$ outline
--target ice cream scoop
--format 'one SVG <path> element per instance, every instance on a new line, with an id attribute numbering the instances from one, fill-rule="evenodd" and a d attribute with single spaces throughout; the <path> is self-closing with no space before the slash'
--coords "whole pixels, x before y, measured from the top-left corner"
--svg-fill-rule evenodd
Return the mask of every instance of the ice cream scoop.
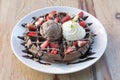
<path id="1" fill-rule="evenodd" d="M 50 20 L 45 22 L 41 25 L 40 30 L 40 32 L 42 36 L 48 40 L 52 41 L 60 39 L 62 35 L 62 31 L 61 26 L 58 22 L 57 24 L 54 20 Z"/>
<path id="2" fill-rule="evenodd" d="M 85 37 L 86 33 L 83 27 L 82 27 L 76 22 L 68 21 L 62 24 L 63 36 L 65 39 L 71 41 L 83 39 Z"/>

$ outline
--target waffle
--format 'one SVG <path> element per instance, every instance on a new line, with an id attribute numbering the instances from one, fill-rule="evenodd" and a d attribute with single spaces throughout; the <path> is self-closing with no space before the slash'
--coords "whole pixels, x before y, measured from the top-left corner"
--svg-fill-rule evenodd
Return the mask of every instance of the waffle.
<path id="1" fill-rule="evenodd" d="M 41 63 L 43 63 L 39 61 L 42 61 L 40 60 L 54 63 L 69 63 L 83 57 L 86 58 L 89 53 L 88 53 L 90 49 L 90 47 L 93 42 L 94 37 L 95 35 L 90 31 L 89 26 L 93 23 L 86 23 L 85 27 L 84 28 L 86 32 L 86 36 L 82 39 L 79 41 L 83 42 L 83 45 L 81 47 L 77 46 L 74 45 L 76 41 L 68 41 L 63 38 L 63 35 L 60 39 L 56 40 L 49 41 L 49 42 L 48 46 L 44 48 L 41 48 L 41 45 L 47 41 L 48 41 L 45 37 L 41 35 L 40 30 L 41 24 L 47 21 L 47 17 L 49 14 L 48 12 L 47 14 L 40 16 L 36 18 L 37 17 L 33 17 L 33 21 L 29 23 L 23 23 L 22 25 L 26 30 L 22 37 L 18 36 L 18 38 L 22 39 L 24 42 L 20 44 L 24 46 L 25 46 L 25 50 L 22 51 L 28 55 L 26 56 L 27 55 L 23 56 L 27 58 L 33 59 L 38 62 Z M 55 21 L 56 17 L 59 17 L 60 20 L 58 21 L 56 22 L 59 23 L 61 26 L 63 22 L 62 23 L 63 18 L 67 15 L 69 15 L 68 13 L 63 12 L 59 12 L 57 13 L 51 18 L 50 19 Z M 85 16 L 81 18 L 80 19 L 79 17 L 77 21 L 75 22 L 78 22 L 85 21 L 88 17 L 89 16 Z M 42 23 L 38 24 L 37 22 L 39 18 L 40 18 L 44 19 Z M 72 51 L 68 53 L 65 52 L 68 47 L 72 48 Z M 53 43 L 59 46 L 58 48 L 54 47 L 56 48 L 50 46 L 50 44 L 54 44 Z M 54 50 L 58 53 L 51 53 L 53 49 Z M 74 18 L 74 15 L 71 15 L 70 14 L 71 19 Z M 32 25 L 35 27 L 28 27 L 28 25 Z"/>

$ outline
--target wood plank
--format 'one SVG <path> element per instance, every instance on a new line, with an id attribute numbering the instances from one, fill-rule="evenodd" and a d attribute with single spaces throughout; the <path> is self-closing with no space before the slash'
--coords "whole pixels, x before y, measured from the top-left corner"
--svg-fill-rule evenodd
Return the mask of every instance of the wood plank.
<path id="1" fill-rule="evenodd" d="M 10 53 L 9 53 L 11 49 L 9 45 L 10 45 L 9 42 L 10 32 L 11 31 L 7 30 L 7 26 L 9 30 L 10 29 L 13 30 L 11 29 L 13 28 L 9 28 L 8 24 L 6 24 L 8 20 L 7 19 L 8 16 L 7 13 L 9 6 L 10 5 L 9 2 L 4 1 L 0 1 L 0 7 L 1 5 L 0 10 L 0 39 L 1 37 L 0 42 L 0 79 L 8 80 L 10 78 L 11 74 L 11 57 Z M 11 22 L 12 24 L 12 21 Z"/>
<path id="2" fill-rule="evenodd" d="M 107 62 L 109 73 L 110 71 L 111 78 L 114 80 L 119 80 L 120 71 L 120 67 L 119 69 L 120 65 L 119 63 L 120 59 L 119 57 L 120 55 L 119 53 L 120 51 L 119 47 L 120 48 L 119 42 L 120 44 L 120 39 L 119 41 L 120 35 L 119 37 L 120 31 L 119 33 L 120 28 L 119 25 L 120 27 L 120 22 L 119 20 L 115 18 L 115 14 L 118 12 L 120 12 L 119 4 L 117 3 L 120 3 L 120 0 L 114 0 L 116 1 L 108 0 L 101 0 L 103 1 L 99 0 L 94 0 L 96 13 L 97 17 L 103 24 L 107 32 L 108 36 L 108 44 L 104 57 L 106 59 L 106 63 L 104 64 L 104 62 L 103 58 L 101 63 L 103 64 L 100 66 L 105 67 L 104 65 L 106 65 Z M 106 80 L 109 80 L 111 79 L 107 79 L 107 78 L 106 76 Z"/>
<path id="3" fill-rule="evenodd" d="M 78 1 L 80 0 L 68 0 L 70 1 L 66 0 L 47 0 L 48 7 L 49 6 L 66 6 L 73 7 L 77 8 L 78 6 Z"/>
<path id="4" fill-rule="evenodd" d="M 92 77 L 91 71 L 88 67 L 87 69 L 73 73 L 69 74 L 59 75 L 55 75 L 59 78 L 56 79 L 61 80 L 87 80 L 85 79 L 89 80 L 93 80 L 93 75 Z"/>

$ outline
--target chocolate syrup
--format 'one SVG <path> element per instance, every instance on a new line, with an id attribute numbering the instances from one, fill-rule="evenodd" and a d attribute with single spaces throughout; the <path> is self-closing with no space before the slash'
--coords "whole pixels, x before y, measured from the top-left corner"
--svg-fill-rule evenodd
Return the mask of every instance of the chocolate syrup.
<path id="1" fill-rule="evenodd" d="M 33 20 L 37 20 L 37 17 L 32 17 Z"/>
<path id="2" fill-rule="evenodd" d="M 24 58 L 28 59 L 32 59 L 34 58 L 27 55 L 23 55 Z"/>
<path id="3" fill-rule="evenodd" d="M 90 26 L 94 23 L 88 23 L 87 22 L 88 26 Z"/>
<path id="4" fill-rule="evenodd" d="M 37 60 L 38 63 L 46 65 L 50 65 L 52 64 L 44 62 L 38 61 Z"/>
<path id="5" fill-rule="evenodd" d="M 97 57 L 89 57 L 83 60 L 80 60 L 76 62 L 72 62 L 66 64 L 68 65 L 73 64 L 75 64 L 88 61 L 96 58 Z"/>
<path id="6" fill-rule="evenodd" d="M 89 16 L 86 16 L 82 18 L 84 19 L 82 20 L 86 20 Z"/>
<path id="7" fill-rule="evenodd" d="M 21 43 L 21 45 L 25 46 L 26 42 L 22 42 L 24 43 Z"/>
<path id="8" fill-rule="evenodd" d="M 27 24 L 28 23 L 25 23 L 21 24 L 21 26 L 25 28 Z"/>
<path id="9" fill-rule="evenodd" d="M 17 36 L 19 39 L 24 40 L 24 37 L 22 36 Z"/>
<path id="10" fill-rule="evenodd" d="M 51 65 L 50 63 L 47 63 L 47 62 L 41 62 L 40 60 L 38 60 L 36 62 L 40 63 L 40 64 L 44 64 L 44 65 Z M 27 55 L 23 55 L 24 58 L 26 58 L 26 59 L 31 59 L 32 60 L 35 58 L 32 56 L 31 58 L 30 56 Z M 34 60 L 35 61 L 35 60 Z"/>

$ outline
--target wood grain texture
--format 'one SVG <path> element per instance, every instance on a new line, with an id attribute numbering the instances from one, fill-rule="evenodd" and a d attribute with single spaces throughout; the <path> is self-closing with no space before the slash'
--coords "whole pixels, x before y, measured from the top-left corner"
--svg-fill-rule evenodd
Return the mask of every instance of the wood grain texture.
<path id="1" fill-rule="evenodd" d="M 97 18 L 102 22 L 106 29 L 108 36 L 108 45 L 106 51 L 104 55 L 105 60 L 106 58 L 106 63 L 104 64 L 105 63 L 101 64 L 104 65 L 103 68 L 106 64 L 108 67 L 108 69 L 110 73 L 112 79 L 115 80 L 119 80 L 120 70 L 120 63 L 119 65 L 120 57 L 119 59 L 120 55 L 120 44 L 119 46 L 120 40 L 119 41 L 120 35 L 120 31 L 119 33 L 120 27 L 120 20 L 119 20 L 115 18 L 115 14 L 119 12 L 120 14 L 120 8 L 118 6 L 120 5 L 117 3 L 120 3 L 120 0 L 116 0 L 114 1 L 110 0 L 106 0 L 98 1 L 94 0 L 96 4 L 94 5 L 97 7 L 95 7 Z M 102 59 L 102 63 L 104 61 L 103 57 Z M 98 6 L 103 5 L 100 7 Z"/>
<path id="2" fill-rule="evenodd" d="M 120 13 L 120 9 L 119 6 L 120 0 L 0 0 L 0 80 L 119 80 L 120 78 L 120 53 L 120 28 L 120 19 L 116 19 L 115 15 L 116 13 Z M 48 74 L 36 71 L 30 68 L 29 68 L 19 61 L 14 55 L 12 49 L 11 51 L 10 42 L 10 38 L 11 32 L 13 28 L 18 21 L 20 19 L 27 14 L 32 11 L 38 9 L 46 7 L 50 7 L 48 6 L 68 6 L 82 9 L 90 13 L 98 18 L 104 26 L 107 32 L 108 36 L 108 45 L 104 55 L 102 57 L 99 61 L 92 66 L 84 70 L 74 73 L 62 75 L 58 75 Z"/>

